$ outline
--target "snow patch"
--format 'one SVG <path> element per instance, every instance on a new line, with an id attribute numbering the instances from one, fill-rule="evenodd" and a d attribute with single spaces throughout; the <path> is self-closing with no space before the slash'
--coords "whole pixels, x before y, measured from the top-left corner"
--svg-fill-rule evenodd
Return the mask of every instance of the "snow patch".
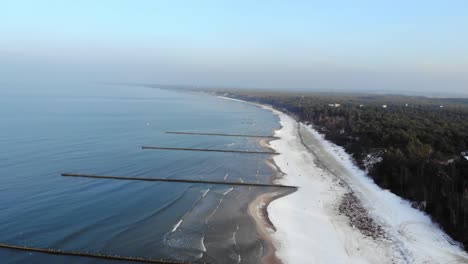
<path id="1" fill-rule="evenodd" d="M 277 229 L 276 233 L 272 234 L 277 251 L 277 256 L 285 263 L 392 263 L 393 256 L 386 246 L 364 236 L 359 231 L 350 226 L 347 218 L 339 214 L 336 209 L 340 204 L 342 196 L 347 193 L 347 189 L 339 184 L 334 176 L 316 165 L 317 159 L 302 145 L 297 128 L 297 124 L 294 119 L 278 111 L 270 109 L 280 117 L 282 128 L 274 133 L 282 139 L 269 142 L 276 151 L 283 153 L 272 158 L 286 175 L 280 180 L 281 184 L 295 185 L 300 187 L 296 192 L 271 202 L 268 209 L 270 219 Z"/>
<path id="2" fill-rule="evenodd" d="M 375 165 L 383 160 L 383 151 L 374 151 L 376 152 L 369 153 L 364 160 L 364 165 L 367 171 L 368 171 L 374 167 Z"/>

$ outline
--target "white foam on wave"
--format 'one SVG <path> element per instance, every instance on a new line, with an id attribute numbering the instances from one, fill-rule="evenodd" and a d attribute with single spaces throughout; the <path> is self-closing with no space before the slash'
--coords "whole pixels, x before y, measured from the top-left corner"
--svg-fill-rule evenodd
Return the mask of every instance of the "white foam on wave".
<path id="1" fill-rule="evenodd" d="M 237 234 L 237 233 L 239 230 L 239 225 L 236 225 L 236 229 L 233 233 L 233 241 L 236 248 L 238 249 L 239 247 L 237 243 L 237 238 L 236 240 Z M 242 259 L 240 254 L 238 252 L 237 254 L 237 263 L 240 263 Z"/>
<path id="2" fill-rule="evenodd" d="M 175 224 L 171 232 L 175 232 L 179 227 L 183 221 L 183 219 L 179 220 L 176 224 L 176 226 Z"/>
<path id="3" fill-rule="evenodd" d="M 223 196 L 224 196 L 231 192 L 234 188 L 232 186 L 231 188 L 224 192 L 223 191 Z"/>
<path id="4" fill-rule="evenodd" d="M 236 225 L 236 229 L 233 232 L 231 239 L 230 239 L 232 243 L 233 243 L 235 247 L 238 247 L 236 238 L 237 234 L 237 233 L 239 230 L 239 225 Z"/>
<path id="5" fill-rule="evenodd" d="M 208 194 L 210 190 L 210 188 L 209 188 L 203 193 L 202 198 L 206 197 L 207 193 Z"/>
<path id="6" fill-rule="evenodd" d="M 241 100 L 233 98 L 231 98 L 223 96 L 216 96 L 219 98 L 231 101 L 239 102 L 244 103 L 250 103 L 242 100 Z"/>
<path id="7" fill-rule="evenodd" d="M 211 218 L 216 212 L 219 208 L 225 196 L 229 193 L 235 188 L 232 187 L 222 193 L 221 196 L 220 200 L 219 200 L 218 204 L 214 210 L 212 212 L 205 220 L 205 224 L 209 224 L 208 223 Z"/>
<path id="8" fill-rule="evenodd" d="M 199 249 L 203 252 L 206 252 L 206 247 L 204 243 L 205 236 L 202 236 L 201 239 L 201 248 Z"/>

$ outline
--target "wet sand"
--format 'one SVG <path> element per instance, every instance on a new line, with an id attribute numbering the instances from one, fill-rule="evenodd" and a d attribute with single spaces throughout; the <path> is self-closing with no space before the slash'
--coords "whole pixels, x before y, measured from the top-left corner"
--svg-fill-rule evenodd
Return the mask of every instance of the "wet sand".
<path id="1" fill-rule="evenodd" d="M 274 200 L 294 192 L 294 190 L 271 187 L 266 188 L 244 187 L 235 187 L 232 192 L 225 196 L 216 211 L 210 218 L 207 231 L 204 238 L 204 243 L 206 250 L 202 257 L 197 263 L 266 263 L 278 264 L 283 263 L 276 257 L 275 248 L 271 235 L 276 229 L 268 217 L 267 206 Z M 261 179 L 271 184 L 283 174 L 274 163 L 272 158 L 270 157 L 263 162 L 274 172 L 267 179 Z M 267 140 L 263 139 L 257 142 L 264 149 L 271 149 L 267 143 L 273 139 Z"/>
<path id="2" fill-rule="evenodd" d="M 277 264 L 283 263 L 276 257 L 276 249 L 272 239 L 271 234 L 276 231 L 276 228 L 270 220 L 268 216 L 267 208 L 270 203 L 274 200 L 280 198 L 295 191 L 291 191 L 280 190 L 272 193 L 267 193 L 260 195 L 253 201 L 249 205 L 248 209 L 248 213 L 254 220 L 256 225 L 257 233 L 259 237 L 264 243 L 265 247 L 263 256 L 260 263 Z"/>
<path id="3" fill-rule="evenodd" d="M 256 197 L 249 205 L 248 210 L 248 214 L 254 219 L 256 226 L 258 236 L 263 241 L 265 248 L 261 263 L 270 264 L 279 264 L 283 262 L 276 256 L 276 249 L 271 236 L 276 230 L 276 228 L 269 218 L 267 208 L 272 201 L 294 192 L 295 190 L 278 189 L 277 191 L 262 194 Z M 274 173 L 270 182 L 273 183 L 278 179 L 284 176 L 284 174 L 274 162 L 271 156 L 265 162 L 272 170 Z M 275 151 L 269 144 L 269 142 L 276 139 L 261 139 L 259 142 L 260 146 L 270 151 Z"/>
<path id="4" fill-rule="evenodd" d="M 243 212 L 252 222 L 249 228 L 251 232 L 248 236 L 239 237 L 237 243 L 242 242 L 246 244 L 252 243 L 254 241 L 261 244 L 261 248 L 258 248 L 259 254 L 255 260 L 251 258 L 250 261 L 242 259 L 237 263 L 255 263 L 278 264 L 283 262 L 277 257 L 275 245 L 273 241 L 272 234 L 277 230 L 269 218 L 267 209 L 270 203 L 275 200 L 294 192 L 296 190 L 275 188 L 265 188 L 265 189 L 253 192 L 251 189 L 248 195 L 251 199 L 248 203 Z M 273 160 L 273 155 L 264 160 L 263 162 L 271 169 L 272 173 L 268 180 L 267 178 L 267 183 L 274 183 L 285 175 Z M 275 151 L 270 145 L 269 143 L 278 139 L 268 139 L 264 138 L 257 141 L 261 148 L 267 151 Z M 229 98 L 223 98 L 225 99 L 238 101 L 244 103 L 252 104 L 259 107 L 263 107 L 260 105 Z M 255 239 L 250 235 L 255 234 Z M 244 253 L 244 254 L 248 252 L 248 248 Z M 277 130 L 281 130 L 280 126 Z"/>
<path id="5" fill-rule="evenodd" d="M 266 190 L 260 191 L 255 188 L 249 187 L 235 187 L 220 203 L 215 213 L 209 219 L 204 239 L 204 243 L 206 251 L 198 262 L 201 263 L 258 263 L 263 255 L 264 249 L 263 242 L 256 234 L 256 225 L 254 219 L 246 213 L 248 210 L 249 204 Z"/>

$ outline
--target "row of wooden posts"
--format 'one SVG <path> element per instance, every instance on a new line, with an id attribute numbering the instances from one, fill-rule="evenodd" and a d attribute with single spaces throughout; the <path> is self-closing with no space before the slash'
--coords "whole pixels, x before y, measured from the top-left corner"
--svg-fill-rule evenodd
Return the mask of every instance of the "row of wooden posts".
<path id="1" fill-rule="evenodd" d="M 148 181 L 155 182 L 189 183 L 201 184 L 224 185 L 241 186 L 264 187 L 273 187 L 297 189 L 297 186 L 280 185 L 276 184 L 256 183 L 235 182 L 225 181 L 197 180 L 157 178 L 147 178 L 124 176 L 100 175 L 69 173 L 64 173 L 60 176 L 67 177 L 79 177 L 99 179 L 114 180 Z M 118 261 L 128 261 L 150 263 L 175 264 L 183 264 L 189 262 L 184 262 L 169 260 L 140 258 L 142 257 L 121 256 L 95 253 L 83 252 L 65 251 L 49 248 L 38 248 L 0 243 L 0 248 L 50 254 L 104 259 Z M 142 149 L 147 150 L 163 150 L 186 151 L 222 152 L 226 153 L 255 154 L 276 155 L 280 153 L 272 151 L 247 151 L 239 150 L 217 149 L 191 148 L 183 148 L 156 146 L 143 146 Z M 230 134 L 219 133 L 183 132 L 167 131 L 166 134 L 191 135 L 218 136 L 262 138 L 277 139 L 279 138 L 274 136 L 252 135 Z"/>

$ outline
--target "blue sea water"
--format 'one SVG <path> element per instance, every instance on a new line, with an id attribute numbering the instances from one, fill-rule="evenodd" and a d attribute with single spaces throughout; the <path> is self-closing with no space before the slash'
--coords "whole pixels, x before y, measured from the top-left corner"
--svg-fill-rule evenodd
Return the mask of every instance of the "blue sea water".
<path id="1" fill-rule="evenodd" d="M 203 93 L 179 92 L 128 85 L 78 84 L 56 85 L 0 84 L 0 243 L 62 250 L 193 261 L 207 254 L 205 234 L 210 230 L 211 222 L 226 223 L 225 230 L 216 231 L 228 233 L 253 224 L 244 221 L 240 223 L 223 206 L 235 207 L 235 200 L 245 196 L 246 187 L 217 186 L 207 185 L 108 180 L 60 177 L 63 172 L 123 176 L 265 182 L 271 181 L 272 171 L 265 163 L 266 156 L 248 154 L 142 150 L 141 145 L 154 145 L 174 147 L 230 149 L 237 150 L 262 150 L 257 139 L 233 137 L 172 135 L 163 131 L 181 131 L 270 135 L 279 126 L 276 117 L 267 111 L 251 105 L 222 99 Z M 84 258 L 57 256 L 13 250 L 0 249 L 0 263 L 97 263 L 112 262 Z M 224 246 L 229 259 L 237 259 L 232 253 L 243 245 Z"/>

